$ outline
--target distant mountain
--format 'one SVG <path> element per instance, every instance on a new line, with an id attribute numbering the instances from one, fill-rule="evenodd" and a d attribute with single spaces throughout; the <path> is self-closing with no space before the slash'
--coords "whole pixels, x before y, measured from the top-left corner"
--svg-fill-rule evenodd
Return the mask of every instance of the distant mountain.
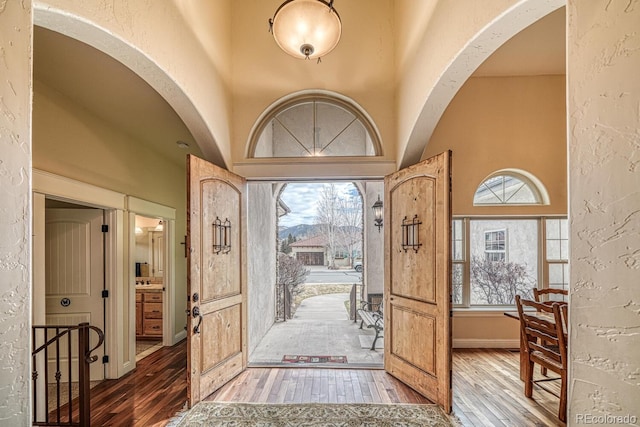
<path id="1" fill-rule="evenodd" d="M 322 226 L 317 224 L 300 224 L 295 226 L 287 227 L 279 227 L 278 236 L 279 240 L 286 239 L 290 233 L 298 241 L 310 238 L 322 233 Z M 359 232 L 361 229 L 358 227 L 353 227 L 353 232 Z"/>
<path id="2" fill-rule="evenodd" d="M 319 225 L 309 224 L 299 224 L 294 226 L 288 227 L 280 227 L 278 234 L 278 239 L 286 239 L 290 233 L 297 240 L 303 240 L 312 237 L 321 233 L 321 228 Z"/>

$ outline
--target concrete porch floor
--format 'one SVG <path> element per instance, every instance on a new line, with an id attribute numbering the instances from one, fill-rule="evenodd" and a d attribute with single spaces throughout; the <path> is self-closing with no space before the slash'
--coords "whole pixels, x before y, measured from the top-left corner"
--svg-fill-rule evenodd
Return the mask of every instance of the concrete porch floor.
<path id="1" fill-rule="evenodd" d="M 359 322 L 355 323 L 349 319 L 345 304 L 349 299 L 349 294 L 343 293 L 310 297 L 303 300 L 292 319 L 274 324 L 261 341 L 249 358 L 249 366 L 277 365 L 286 366 L 299 364 L 281 363 L 284 355 L 333 356 L 347 356 L 347 363 L 311 363 L 298 365 L 306 367 L 352 367 L 382 368 L 384 348 L 382 348 L 383 338 L 379 338 L 374 351 L 369 348 L 362 348 L 361 340 L 371 343 L 376 332 L 368 328 L 359 329 Z"/>

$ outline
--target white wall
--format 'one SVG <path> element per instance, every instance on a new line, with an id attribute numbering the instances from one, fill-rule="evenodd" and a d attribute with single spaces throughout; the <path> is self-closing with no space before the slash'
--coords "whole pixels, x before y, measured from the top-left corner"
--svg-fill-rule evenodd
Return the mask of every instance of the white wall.
<path id="1" fill-rule="evenodd" d="M 365 255 L 364 264 L 365 269 L 363 273 L 367 293 L 374 294 L 382 294 L 384 286 L 384 221 L 379 233 L 374 221 L 374 213 L 372 207 L 376 200 L 380 197 L 384 205 L 384 185 L 383 181 L 365 181 L 364 208 L 364 225 L 365 229 L 364 234 Z"/>
<path id="2" fill-rule="evenodd" d="M 3 346 L 0 356 L 0 423 L 4 425 L 19 426 L 31 426 L 30 368 L 31 292 L 32 273 L 31 266 L 31 128 L 32 58 L 30 54 L 32 47 L 31 1 L 7 1 L 0 5 L 0 82 L 0 205 L 0 289 L 0 340 Z"/>
<path id="3" fill-rule="evenodd" d="M 640 9 L 637 4 L 623 1 L 594 0 L 590 1 L 569 0 L 567 8 L 568 26 L 568 116 L 569 160 L 571 297 L 569 349 L 570 353 L 568 425 L 583 424 L 578 417 L 586 415 L 599 416 L 609 414 L 618 416 L 635 415 L 634 423 L 605 420 L 605 424 L 640 425 L 640 195 L 640 78 Z"/>
<path id="4" fill-rule="evenodd" d="M 276 197 L 273 193 L 273 187 L 271 183 L 260 183 L 254 182 L 248 184 L 247 245 L 247 258 L 248 314 L 248 343 L 250 355 L 273 324 L 275 315 L 276 251 Z"/>

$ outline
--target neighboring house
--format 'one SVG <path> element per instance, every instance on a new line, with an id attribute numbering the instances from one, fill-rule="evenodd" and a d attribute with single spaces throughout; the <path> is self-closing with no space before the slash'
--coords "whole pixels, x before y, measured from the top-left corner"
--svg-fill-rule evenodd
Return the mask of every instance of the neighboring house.
<path id="1" fill-rule="evenodd" d="M 486 218 L 535 216 L 540 223 L 551 219 L 570 223 L 569 241 L 561 235 L 554 240 L 568 246 L 567 257 L 542 261 L 562 273 L 557 285 L 570 288 L 569 415 L 637 415 L 640 392 L 633 380 L 639 371 L 640 351 L 637 338 L 638 264 L 638 124 L 640 49 L 637 34 L 640 10 L 629 2 L 562 0 L 382 2 L 346 1 L 337 4 L 345 23 L 344 40 L 320 63 L 296 60 L 281 52 L 264 28 L 273 9 L 261 1 L 177 2 L 25 0 L 3 2 L 0 11 L 2 82 L 0 89 L 0 186 L 2 190 L 0 294 L 1 345 L 9 349 L 0 361 L 0 417 L 6 425 L 29 425 L 32 395 L 31 326 L 44 321 L 44 249 L 30 240 L 44 238 L 46 202 L 60 200 L 101 209 L 111 226 L 106 247 L 110 270 L 103 276 L 112 297 L 106 298 L 110 353 L 105 368 L 107 378 L 119 378 L 134 369 L 134 263 L 124 258 L 134 240 L 132 218 L 154 207 L 153 217 L 168 218 L 167 291 L 166 346 L 184 339 L 187 262 L 186 153 L 193 154 L 250 179 L 246 201 L 250 207 L 247 230 L 248 289 L 259 298 L 248 299 L 248 312 L 273 313 L 277 214 L 274 187 L 285 180 L 359 179 L 365 208 L 365 278 L 383 280 L 370 270 L 384 266 L 383 237 L 394 224 L 383 223 L 382 233 L 374 228 L 369 208 L 383 190 L 382 177 L 449 149 L 453 152 L 451 207 L 453 217 L 468 225 Z M 339 135 L 365 140 L 360 153 L 346 152 L 329 137 L 343 130 L 329 121 L 314 124 L 310 140 L 324 144 L 313 152 L 292 136 L 283 147 L 255 143 L 257 125 L 280 107 L 285 128 L 263 126 L 264 133 L 286 138 L 297 130 L 287 120 L 287 103 L 310 93 L 356 111 L 366 125 Z M 463 278 L 470 258 L 462 256 L 453 263 L 462 278 L 462 308 L 452 310 L 453 345 L 476 346 L 518 343 L 518 332 L 499 308 L 473 310 L 469 282 Z M 472 204 L 479 183 L 502 168 L 528 169 L 547 185 L 551 201 L 540 205 L 482 206 Z M 514 259 L 514 228 L 495 226 L 477 232 L 485 241 L 475 249 L 492 260 Z M 526 38 L 526 30 L 554 15 L 561 22 L 559 44 L 542 44 L 551 32 L 542 30 L 543 37 Z M 271 325 L 254 315 L 248 319 L 249 347 L 260 340 Z M 489 181 L 479 205 L 489 199 L 497 184 Z M 560 59 L 560 68 L 545 67 L 554 55 Z M 462 233 L 459 242 L 463 247 L 470 234 Z M 279 157 L 297 150 L 297 158 Z M 570 278 L 563 273 L 570 262 Z"/>
<path id="2" fill-rule="evenodd" d="M 331 259 L 329 252 L 328 244 L 326 236 L 322 235 L 318 235 L 311 238 L 294 242 L 290 244 L 292 251 L 291 256 L 293 256 L 305 265 L 312 266 L 323 265 L 328 266 Z M 349 248 L 340 246 L 336 248 L 333 254 L 334 263 L 336 267 L 350 267 L 350 259 L 357 260 L 361 260 L 361 254 L 359 250 L 356 250 L 352 257 L 349 257 Z M 359 245 L 355 244 L 351 247 Z"/>
<path id="3" fill-rule="evenodd" d="M 290 244 L 292 250 L 291 255 L 304 264 L 308 266 L 321 266 L 328 265 L 329 257 L 327 251 L 327 238 L 323 235 L 318 235 L 311 238 L 294 242 Z"/>

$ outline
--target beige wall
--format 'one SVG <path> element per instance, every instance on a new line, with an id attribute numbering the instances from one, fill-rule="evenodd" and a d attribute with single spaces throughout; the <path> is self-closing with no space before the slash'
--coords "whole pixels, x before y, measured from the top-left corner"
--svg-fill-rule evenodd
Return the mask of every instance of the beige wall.
<path id="1" fill-rule="evenodd" d="M 0 341 L 3 347 L 0 357 L 0 419 L 3 425 L 22 426 L 31 425 L 31 402 L 30 331 L 32 323 L 31 314 L 31 235 L 32 231 L 31 174 L 31 77 L 32 57 L 26 52 L 31 52 L 32 40 L 32 15 L 29 1 L 19 2 L 4 2 L 0 7 L 0 64 L 2 77 L 0 83 L 0 185 L 1 193 L 0 202 L 2 213 L 0 217 L 0 294 Z"/>
<path id="2" fill-rule="evenodd" d="M 579 425 L 579 415 L 636 416 L 635 421 L 604 421 L 608 425 L 619 424 L 638 425 L 640 421 L 640 187 L 640 111 L 640 35 L 640 8 L 627 2 L 569 0 L 567 8 L 568 24 L 568 116 L 570 168 L 570 257 L 571 269 L 570 286 L 571 304 L 570 308 L 569 423 Z"/>
<path id="3" fill-rule="evenodd" d="M 504 0 L 458 1 L 439 0 L 434 8 L 424 4 L 416 9 L 416 2 L 408 0 L 395 1 L 395 28 L 397 33 L 396 52 L 398 86 L 396 93 L 398 123 L 397 142 L 397 158 L 399 167 L 406 167 L 417 161 L 445 109 L 458 90 L 481 63 L 499 47 L 514 35 L 542 17 L 563 6 L 565 0 Z"/>
<path id="4" fill-rule="evenodd" d="M 481 77 L 469 79 L 454 98 L 442 117 L 422 157 L 424 159 L 447 150 L 452 150 L 452 215 L 567 214 L 565 76 L 538 76 L 534 77 Z M 497 207 L 473 206 L 473 196 L 479 184 L 491 173 L 504 168 L 514 168 L 528 171 L 541 181 L 549 193 L 550 205 L 523 208 L 504 206 Z"/>
<path id="5" fill-rule="evenodd" d="M 369 0 L 350 0 L 335 4 L 344 25 L 342 38 L 335 50 L 318 64 L 314 61 L 299 60 L 289 56 L 280 49 L 267 31 L 267 20 L 272 17 L 280 2 L 257 0 L 232 2 L 232 27 L 234 31 L 232 42 L 232 58 L 233 68 L 232 89 L 234 102 L 233 109 L 233 158 L 235 163 L 244 161 L 250 130 L 263 111 L 280 98 L 298 91 L 312 89 L 333 91 L 351 98 L 363 107 L 379 128 L 386 156 L 392 159 L 395 155 L 394 75 L 392 26 L 393 6 L 392 0 L 377 0 L 374 8 Z M 285 164 L 280 168 L 286 170 L 289 166 Z M 250 9 L 252 13 L 244 13 Z"/>
<path id="6" fill-rule="evenodd" d="M 452 211 L 453 215 L 567 214 L 565 76 L 539 76 L 535 77 L 481 77 L 469 79 L 454 98 L 443 115 L 423 155 L 423 160 L 446 150 L 452 150 Z M 513 168 L 527 170 L 541 180 L 549 193 L 551 204 L 546 206 L 516 207 L 502 206 L 497 207 L 473 206 L 473 197 L 478 185 L 491 173 L 504 168 Z M 500 310 L 492 313 L 458 310 L 454 312 L 453 329 L 453 347 L 516 347 L 518 340 L 518 323 L 512 319 L 505 317 Z"/>
<path id="7" fill-rule="evenodd" d="M 209 160 L 221 166 L 231 164 L 231 137 L 229 124 L 231 120 L 231 100 L 229 88 L 231 32 L 230 27 L 230 0 L 217 0 L 213 2 L 187 2 L 179 0 L 155 1 L 139 1 L 117 0 L 109 2 L 78 0 L 35 0 L 34 20 L 37 25 L 57 31 L 86 43 L 117 59 L 149 83 L 174 109 L 182 119 Z"/>
<path id="8" fill-rule="evenodd" d="M 54 90 L 36 81 L 35 85 L 33 123 L 33 167 L 100 187 L 174 208 L 176 212 L 175 270 L 176 319 L 173 328 L 173 335 L 182 332 L 186 320 L 182 295 L 186 295 L 186 260 L 181 243 L 186 232 L 186 162 L 176 163 L 158 155 L 156 151 L 97 117 Z M 201 155 L 196 147 L 194 154 Z"/>

